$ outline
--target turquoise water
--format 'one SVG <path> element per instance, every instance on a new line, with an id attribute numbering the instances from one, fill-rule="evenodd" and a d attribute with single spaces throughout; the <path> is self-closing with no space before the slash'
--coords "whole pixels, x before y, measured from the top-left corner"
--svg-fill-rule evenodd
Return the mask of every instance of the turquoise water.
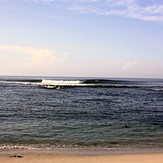
<path id="1" fill-rule="evenodd" d="M 102 148 L 123 147 L 163 147 L 163 79 L 111 79 L 107 78 L 103 79 L 87 78 L 67 78 L 45 77 L 1 77 L 0 84 L 0 147 L 11 147 L 15 146 L 45 148 L 68 147 L 98 147 Z"/>

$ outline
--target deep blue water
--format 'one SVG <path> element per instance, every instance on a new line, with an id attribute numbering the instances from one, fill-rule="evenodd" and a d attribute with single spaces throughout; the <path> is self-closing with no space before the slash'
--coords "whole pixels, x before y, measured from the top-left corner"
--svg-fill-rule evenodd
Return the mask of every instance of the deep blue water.
<path id="1" fill-rule="evenodd" d="M 51 147 L 109 147 L 135 147 L 139 146 L 146 147 L 163 147 L 163 79 L 111 79 L 107 78 L 103 79 L 89 78 L 66 78 L 44 77 L 0 77 L 0 146 L 14 146 Z M 78 85 L 73 85 L 67 81 L 83 81 Z M 59 84 L 54 86 L 53 82 L 57 80 Z M 48 79 L 48 82 L 43 83 L 42 79 Z M 59 87 L 60 83 L 64 83 L 61 80 L 65 81 L 63 86 Z"/>

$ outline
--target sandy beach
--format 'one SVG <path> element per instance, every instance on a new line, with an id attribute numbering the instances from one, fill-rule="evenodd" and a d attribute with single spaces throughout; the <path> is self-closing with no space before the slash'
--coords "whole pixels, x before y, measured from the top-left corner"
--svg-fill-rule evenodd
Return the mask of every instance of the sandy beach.
<path id="1" fill-rule="evenodd" d="M 113 154 L 101 155 L 103 154 L 97 155 L 92 155 L 72 154 L 54 154 L 36 153 L 25 153 L 21 154 L 12 154 L 14 155 L 8 154 L 0 154 L 0 162 L 5 163 L 162 163 L 163 161 L 163 153 L 156 153 L 130 154 Z"/>

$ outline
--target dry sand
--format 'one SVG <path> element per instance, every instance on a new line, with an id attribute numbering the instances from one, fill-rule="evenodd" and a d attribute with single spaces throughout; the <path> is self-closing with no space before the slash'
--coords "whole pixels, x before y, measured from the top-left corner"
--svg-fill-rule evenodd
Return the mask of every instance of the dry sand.
<path id="1" fill-rule="evenodd" d="M 77 155 L 71 154 L 41 154 L 37 153 L 30 154 L 28 153 L 24 153 L 20 155 L 12 155 L 12 158 L 10 154 L 0 154 L 0 163 L 163 163 L 163 153 L 159 153 L 137 154 L 122 154 L 94 155 L 81 155 L 75 154 Z M 22 158 L 16 157 L 13 156 L 22 156 Z"/>

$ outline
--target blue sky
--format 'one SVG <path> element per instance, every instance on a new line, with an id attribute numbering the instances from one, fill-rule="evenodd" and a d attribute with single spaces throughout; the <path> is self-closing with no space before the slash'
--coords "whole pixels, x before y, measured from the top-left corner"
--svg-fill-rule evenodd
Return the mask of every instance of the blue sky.
<path id="1" fill-rule="evenodd" d="M 59 76 L 79 76 L 102 77 L 146 77 L 163 78 L 163 0 L 74 0 L 0 0 L 0 75 L 36 75 Z"/>

